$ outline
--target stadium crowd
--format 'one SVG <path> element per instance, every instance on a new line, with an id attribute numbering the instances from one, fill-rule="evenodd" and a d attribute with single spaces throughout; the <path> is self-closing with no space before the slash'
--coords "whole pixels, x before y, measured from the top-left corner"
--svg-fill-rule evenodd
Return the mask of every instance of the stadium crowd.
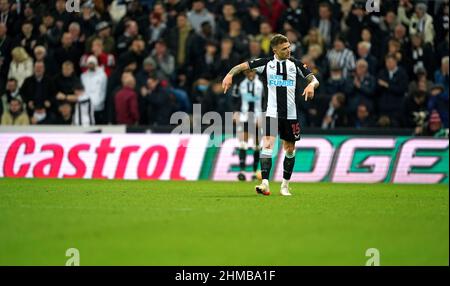
<path id="1" fill-rule="evenodd" d="M 302 125 L 327 129 L 343 127 L 361 128 L 374 127 L 387 128 L 392 127 L 409 128 L 419 135 L 438 135 L 448 126 L 449 66 L 449 1 L 382 0 L 379 12 L 366 12 L 366 1 L 350 0 L 309 1 L 301 0 L 236 0 L 232 1 L 210 0 L 81 0 L 80 12 L 66 11 L 66 0 L 0 0 L 0 85 L 1 97 L 0 112 L 2 125 L 46 124 L 89 125 L 95 124 L 168 125 L 170 116 L 175 111 L 192 112 L 192 104 L 202 103 L 202 113 L 236 111 L 239 106 L 239 97 L 234 89 L 224 96 L 220 82 L 230 68 L 243 61 L 263 57 L 271 56 L 270 39 L 276 33 L 286 34 L 292 44 L 292 55 L 301 60 L 315 73 L 321 84 L 314 100 L 301 105 Z"/>

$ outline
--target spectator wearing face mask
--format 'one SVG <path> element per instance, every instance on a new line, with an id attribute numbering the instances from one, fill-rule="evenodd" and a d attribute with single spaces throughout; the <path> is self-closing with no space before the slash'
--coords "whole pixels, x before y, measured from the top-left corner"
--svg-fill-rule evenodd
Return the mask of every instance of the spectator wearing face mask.
<path id="1" fill-rule="evenodd" d="M 2 114 L 1 121 L 1 125 L 29 125 L 30 123 L 29 117 L 23 108 L 23 104 L 21 100 L 17 98 L 12 98 L 9 104 L 9 108 Z"/>
<path id="2" fill-rule="evenodd" d="M 54 119 L 53 114 L 48 111 L 45 107 L 45 106 L 41 104 L 37 104 L 35 107 L 34 112 L 31 118 L 31 124 L 36 125 L 47 125 L 52 124 L 54 123 Z"/>
<path id="3" fill-rule="evenodd" d="M 352 84 L 353 84 L 350 78 L 346 78 L 343 76 L 343 72 L 342 68 L 334 64 L 331 68 L 330 72 L 330 76 L 326 83 L 325 90 L 327 94 L 328 95 L 332 95 L 338 93 L 342 93 L 347 94 L 351 92 L 352 88 Z"/>
<path id="4" fill-rule="evenodd" d="M 87 65 L 88 69 L 81 76 L 81 80 L 84 87 L 85 85 L 85 92 L 87 96 L 91 99 L 94 111 L 95 121 L 98 124 L 104 124 L 106 121 L 104 112 L 105 108 L 105 104 L 107 81 L 107 77 L 103 69 L 98 66 L 97 58 L 92 55 L 87 59 Z"/>

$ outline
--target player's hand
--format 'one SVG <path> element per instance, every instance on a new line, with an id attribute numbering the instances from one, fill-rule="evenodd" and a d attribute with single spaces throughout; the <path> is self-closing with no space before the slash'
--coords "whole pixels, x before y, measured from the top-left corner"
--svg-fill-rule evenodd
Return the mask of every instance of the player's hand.
<path id="1" fill-rule="evenodd" d="M 231 88 L 232 84 L 232 75 L 228 74 L 227 74 L 223 80 L 222 85 L 223 91 L 224 89 L 224 94 L 226 93 L 229 88 Z"/>
<path id="2" fill-rule="evenodd" d="M 302 96 L 306 97 L 305 98 L 305 101 L 309 100 L 307 99 L 312 99 L 314 96 L 314 85 L 310 84 L 308 84 L 306 88 L 304 90 L 302 94 Z"/>

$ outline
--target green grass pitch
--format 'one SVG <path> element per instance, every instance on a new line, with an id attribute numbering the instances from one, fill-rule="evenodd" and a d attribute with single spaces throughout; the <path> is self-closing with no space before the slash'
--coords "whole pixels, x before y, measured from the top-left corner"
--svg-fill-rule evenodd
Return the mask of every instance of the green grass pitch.
<path id="1" fill-rule="evenodd" d="M 78 248 L 80 255 L 80 265 L 364 265 L 369 258 L 365 256 L 367 248 L 378 248 L 381 265 L 449 265 L 449 185 L 336 184 L 326 183 L 309 184 L 291 183 L 293 197 L 278 196 L 279 183 L 271 183 L 272 195 L 268 197 L 258 196 L 253 190 L 254 183 L 201 181 L 192 182 L 78 180 L 0 179 L 0 265 L 65 265 L 67 258 L 64 254 L 68 248 Z"/>

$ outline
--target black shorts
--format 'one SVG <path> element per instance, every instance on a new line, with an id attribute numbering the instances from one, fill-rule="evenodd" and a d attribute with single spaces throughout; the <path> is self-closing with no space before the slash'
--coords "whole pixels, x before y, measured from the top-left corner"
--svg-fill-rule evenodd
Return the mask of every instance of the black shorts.
<path id="1" fill-rule="evenodd" d="M 275 118 L 269 117 L 265 117 L 264 132 L 263 134 L 266 136 L 272 136 L 276 137 L 279 133 L 281 139 L 290 142 L 300 141 L 300 124 L 298 120 L 282 119 Z"/>

